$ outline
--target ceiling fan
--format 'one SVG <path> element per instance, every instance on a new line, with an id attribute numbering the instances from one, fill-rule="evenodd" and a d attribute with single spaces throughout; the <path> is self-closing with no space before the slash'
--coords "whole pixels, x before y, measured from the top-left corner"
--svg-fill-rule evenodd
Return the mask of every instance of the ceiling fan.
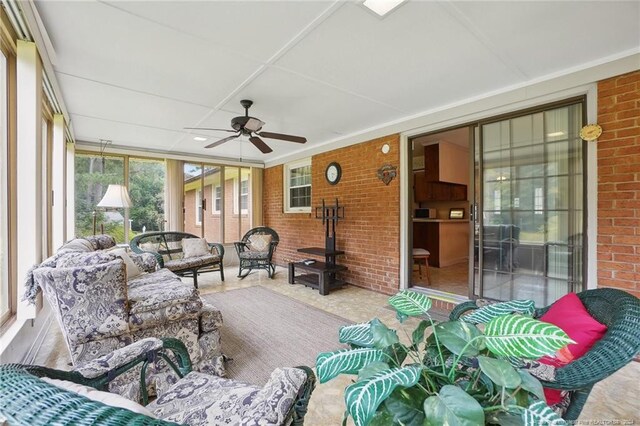
<path id="1" fill-rule="evenodd" d="M 245 115 L 236 117 L 231 120 L 231 127 L 235 130 L 225 129 L 194 127 L 185 127 L 185 129 L 200 130 L 207 130 L 231 132 L 237 134 L 222 139 L 205 146 L 205 148 L 212 148 L 239 137 L 242 135 L 249 136 L 249 141 L 263 153 L 269 153 L 273 151 L 260 137 L 280 140 L 298 143 L 305 143 L 307 140 L 303 137 L 277 133 L 267 132 L 262 132 L 258 133 L 262 128 L 265 123 L 259 119 L 249 116 L 248 111 L 254 102 L 250 100 L 241 100 L 240 103 L 245 110 Z"/>

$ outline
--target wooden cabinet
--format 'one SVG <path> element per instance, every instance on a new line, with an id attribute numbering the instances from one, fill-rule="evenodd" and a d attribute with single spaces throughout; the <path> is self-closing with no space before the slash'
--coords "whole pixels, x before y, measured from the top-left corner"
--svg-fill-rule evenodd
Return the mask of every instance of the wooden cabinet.
<path id="1" fill-rule="evenodd" d="M 467 186 L 465 185 L 454 184 L 439 182 L 428 181 L 423 171 L 414 172 L 414 199 L 416 202 L 435 201 L 463 201 L 467 200 Z"/>
<path id="2" fill-rule="evenodd" d="M 426 222 L 414 221 L 413 226 L 413 248 L 422 248 L 430 251 L 429 264 L 436 267 L 444 267 L 468 261 L 469 239 L 469 221 L 454 222 L 448 221 L 442 221 Z"/>
<path id="3" fill-rule="evenodd" d="M 468 150 L 455 144 L 448 142 L 440 142 L 424 146 L 425 168 L 425 174 L 427 181 L 433 181 L 464 185 L 468 185 L 469 175 Z"/>

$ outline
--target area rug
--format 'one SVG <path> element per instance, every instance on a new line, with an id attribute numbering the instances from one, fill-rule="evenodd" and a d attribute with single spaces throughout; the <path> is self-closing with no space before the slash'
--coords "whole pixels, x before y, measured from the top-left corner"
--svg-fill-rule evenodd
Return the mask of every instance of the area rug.
<path id="1" fill-rule="evenodd" d="M 228 378 L 258 385 L 264 385 L 268 380 L 271 372 L 278 367 L 290 367 L 302 365 L 314 367 L 316 355 L 320 352 L 334 350 L 345 346 L 338 343 L 338 333 L 339 327 L 353 322 L 262 287 L 254 286 L 225 292 L 203 295 L 204 299 L 222 311 L 224 323 L 221 330 L 223 352 L 233 360 L 227 363 Z"/>

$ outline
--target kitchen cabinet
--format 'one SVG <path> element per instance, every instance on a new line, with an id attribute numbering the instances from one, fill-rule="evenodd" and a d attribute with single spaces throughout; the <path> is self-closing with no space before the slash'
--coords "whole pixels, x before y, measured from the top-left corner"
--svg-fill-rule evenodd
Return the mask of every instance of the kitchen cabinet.
<path id="1" fill-rule="evenodd" d="M 449 183 L 453 184 L 468 185 L 469 175 L 468 150 L 458 145 L 445 141 L 424 146 L 425 174 L 427 181 Z"/>
<path id="2" fill-rule="evenodd" d="M 414 174 L 414 199 L 416 202 L 435 201 L 463 201 L 467 200 L 467 186 L 465 185 L 428 181 L 424 171 L 416 171 Z"/>
<path id="3" fill-rule="evenodd" d="M 436 267 L 444 267 L 468 261 L 469 241 L 469 221 L 421 219 L 414 219 L 413 226 L 413 248 L 423 248 L 430 251 L 429 264 Z"/>

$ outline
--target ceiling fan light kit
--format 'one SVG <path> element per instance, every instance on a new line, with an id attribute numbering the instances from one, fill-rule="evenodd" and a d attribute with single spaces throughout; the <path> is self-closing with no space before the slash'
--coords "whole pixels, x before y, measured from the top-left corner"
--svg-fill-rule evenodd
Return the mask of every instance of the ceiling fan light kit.
<path id="1" fill-rule="evenodd" d="M 269 153 L 273 151 L 260 137 L 298 143 L 304 143 L 307 141 L 305 137 L 269 132 L 259 132 L 266 123 L 254 117 L 250 117 L 248 111 L 254 102 L 250 100 L 241 100 L 240 103 L 245 110 L 245 115 L 236 117 L 231 120 L 231 127 L 235 130 L 197 127 L 185 127 L 185 129 L 221 131 L 236 133 L 235 135 L 227 137 L 212 143 L 205 146 L 205 148 L 212 148 L 239 137 L 242 135 L 248 136 L 251 143 L 263 153 Z"/>

